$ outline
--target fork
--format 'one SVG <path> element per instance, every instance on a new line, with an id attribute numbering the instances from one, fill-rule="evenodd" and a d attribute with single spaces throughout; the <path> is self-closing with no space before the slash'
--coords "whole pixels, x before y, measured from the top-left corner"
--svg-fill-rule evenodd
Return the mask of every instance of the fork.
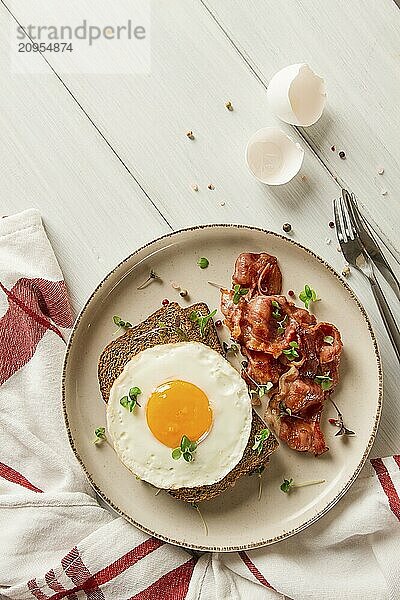
<path id="1" fill-rule="evenodd" d="M 333 203 L 336 229 L 338 240 L 342 251 L 346 261 L 364 275 L 369 282 L 375 299 L 383 321 L 399 362 L 400 362 L 400 332 L 395 320 L 392 312 L 386 300 L 376 277 L 373 264 L 362 243 L 358 232 L 358 228 L 352 213 L 347 196 L 345 194 L 340 198 L 336 198 Z"/>

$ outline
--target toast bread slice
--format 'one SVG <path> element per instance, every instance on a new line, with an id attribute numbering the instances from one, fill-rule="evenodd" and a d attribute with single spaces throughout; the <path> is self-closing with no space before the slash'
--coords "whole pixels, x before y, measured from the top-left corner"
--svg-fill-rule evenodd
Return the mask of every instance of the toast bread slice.
<path id="1" fill-rule="evenodd" d="M 161 308 L 137 325 L 130 328 L 122 335 L 108 344 L 100 355 L 98 366 L 98 377 L 100 389 L 104 402 L 108 401 L 112 384 L 132 357 L 141 351 L 159 344 L 186 341 L 201 342 L 225 356 L 212 318 L 208 323 L 204 333 L 204 337 L 201 336 L 198 324 L 190 320 L 190 314 L 194 311 L 198 311 L 203 315 L 209 314 L 208 306 L 204 303 L 198 303 L 184 308 L 175 303 L 171 303 L 167 306 Z M 253 450 L 254 435 L 267 426 L 253 409 L 251 434 L 243 456 L 236 466 L 221 480 L 215 484 L 198 487 L 167 490 L 174 498 L 193 503 L 208 500 L 217 496 L 234 485 L 241 476 L 257 472 L 268 464 L 270 455 L 276 450 L 279 444 L 272 433 L 264 443 L 263 448 L 260 454 Z"/>

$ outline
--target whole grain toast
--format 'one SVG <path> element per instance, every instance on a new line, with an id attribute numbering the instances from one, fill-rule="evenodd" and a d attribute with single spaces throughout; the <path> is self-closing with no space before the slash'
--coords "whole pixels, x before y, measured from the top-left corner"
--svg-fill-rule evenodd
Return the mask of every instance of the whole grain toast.
<path id="1" fill-rule="evenodd" d="M 204 315 L 210 314 L 206 303 L 199 303 L 183 308 L 176 303 L 171 303 L 167 306 L 161 308 L 139 324 L 130 328 L 122 335 L 115 340 L 109 343 L 100 355 L 98 366 L 98 376 L 101 393 L 105 402 L 108 401 L 112 384 L 132 357 L 143 350 L 159 344 L 183 341 L 193 341 L 203 343 L 224 356 L 224 352 L 218 337 L 214 323 L 210 319 L 202 338 L 198 324 L 190 320 L 191 311 L 197 311 Z M 190 488 L 182 488 L 168 491 L 173 497 L 188 502 L 197 502 L 212 499 L 234 485 L 241 476 L 259 471 L 268 464 L 270 455 L 276 450 L 279 444 L 272 433 L 264 443 L 260 454 L 253 450 L 254 436 L 266 426 L 257 413 L 253 410 L 251 434 L 243 456 L 237 465 L 220 481 L 212 485 Z"/>

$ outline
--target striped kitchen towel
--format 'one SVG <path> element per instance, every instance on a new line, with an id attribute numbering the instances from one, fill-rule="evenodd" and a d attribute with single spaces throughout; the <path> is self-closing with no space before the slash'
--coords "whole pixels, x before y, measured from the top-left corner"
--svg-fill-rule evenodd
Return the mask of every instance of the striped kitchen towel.
<path id="1" fill-rule="evenodd" d="M 17 600 L 56 600 L 61 598 L 99 600 L 209 600 L 213 599 L 254 600 L 281 598 L 331 600 L 335 599 L 398 600 L 400 585 L 400 456 L 371 460 L 344 499 L 321 520 L 297 536 L 263 549 L 226 554 L 204 554 L 198 558 L 181 548 L 171 546 L 145 534 L 100 506 L 69 446 L 61 410 L 60 377 L 65 341 L 73 320 L 62 275 L 36 211 L 30 210 L 0 221 L 0 596 Z"/>

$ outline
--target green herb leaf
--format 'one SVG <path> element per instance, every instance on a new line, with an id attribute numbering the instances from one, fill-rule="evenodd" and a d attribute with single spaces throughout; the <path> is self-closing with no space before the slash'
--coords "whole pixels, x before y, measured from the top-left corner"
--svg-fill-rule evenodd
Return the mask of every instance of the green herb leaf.
<path id="1" fill-rule="evenodd" d="M 308 309 L 311 302 L 314 302 L 318 300 L 317 296 L 316 291 L 311 288 L 308 284 L 306 284 L 303 291 L 300 292 L 299 296 L 300 300 L 304 303 L 306 309 Z"/>
<path id="2" fill-rule="evenodd" d="M 271 382 L 267 382 L 266 384 L 258 387 L 258 395 L 261 399 L 273 386 L 273 383 Z"/>
<path id="3" fill-rule="evenodd" d="M 180 443 L 180 447 L 176 448 L 172 451 L 172 458 L 177 461 L 182 455 L 186 462 L 192 462 L 194 459 L 193 453 L 194 453 L 197 447 L 197 442 L 191 440 L 185 435 L 183 435 Z"/>
<path id="4" fill-rule="evenodd" d="M 333 379 L 330 377 L 330 373 L 328 372 L 327 374 L 323 375 L 319 375 L 315 377 L 315 381 L 320 384 L 324 392 L 328 390 L 332 387 L 333 383 Z"/>
<path id="5" fill-rule="evenodd" d="M 239 302 L 240 298 L 248 293 L 249 289 L 247 288 L 243 288 L 238 284 L 236 284 L 233 289 L 234 293 L 232 300 L 236 306 Z"/>
<path id="6" fill-rule="evenodd" d="M 282 350 L 282 352 L 288 359 L 288 360 L 292 361 L 299 357 L 299 355 L 296 349 L 297 348 L 299 347 L 297 343 L 298 342 L 293 341 L 289 343 L 290 347 L 291 348 Z"/>
<path id="7" fill-rule="evenodd" d="M 125 321 L 121 319 L 122 318 L 117 315 L 114 315 L 113 318 L 113 322 L 119 327 L 127 329 L 132 327 L 132 324 L 128 321 L 125 322 Z"/>
<path id="8" fill-rule="evenodd" d="M 174 460 L 178 460 L 181 457 L 182 453 L 180 448 L 175 448 L 172 452 L 172 457 Z"/>
<path id="9" fill-rule="evenodd" d="M 128 409 L 130 405 L 130 402 L 128 396 L 125 396 L 120 399 L 120 405 Z"/>
<path id="10" fill-rule="evenodd" d="M 332 345 L 334 341 L 334 338 L 333 337 L 328 335 L 329 336 L 325 336 L 323 340 L 326 344 Z"/>
<path id="11" fill-rule="evenodd" d="M 128 412 L 133 412 L 136 406 L 136 405 L 140 407 L 140 405 L 137 400 L 137 396 L 142 393 L 141 392 L 140 388 L 136 387 L 132 387 L 129 391 L 129 397 L 125 395 L 122 399 L 121 397 L 120 403 L 123 407 L 128 409 L 130 411 Z"/>
<path id="12" fill-rule="evenodd" d="M 204 269 L 208 267 L 209 265 L 209 261 L 207 258 L 203 257 L 202 257 L 197 261 L 197 265 L 202 269 Z"/>
<path id="13" fill-rule="evenodd" d="M 207 315 L 203 315 L 198 311 L 192 311 L 189 316 L 190 320 L 193 322 L 197 322 L 199 326 L 201 337 L 204 337 L 204 334 L 208 324 L 210 320 L 214 317 L 217 312 L 216 308 L 215 310 L 210 313 Z"/>
<path id="14" fill-rule="evenodd" d="M 274 300 L 271 301 L 272 306 L 274 306 L 276 308 L 280 309 L 280 306 L 278 302 Z"/>
<path id="15" fill-rule="evenodd" d="M 180 449 L 181 447 L 182 452 L 185 452 L 190 446 L 191 442 L 189 438 L 185 435 L 184 435 L 181 440 Z"/>
<path id="16" fill-rule="evenodd" d="M 261 430 L 255 435 L 254 440 L 254 444 L 252 447 L 253 450 L 257 451 L 258 454 L 261 454 L 263 447 L 264 442 L 267 440 L 270 435 L 270 430 L 267 428 Z"/>
<path id="17" fill-rule="evenodd" d="M 280 486 L 281 491 L 288 494 L 293 486 L 294 482 L 292 478 L 288 479 L 284 479 L 281 485 Z"/>
<path id="18" fill-rule="evenodd" d="M 93 442 L 93 443 L 97 444 L 102 442 L 102 441 L 107 439 L 106 436 L 105 431 L 105 427 L 99 427 L 94 430 L 95 438 Z"/>

